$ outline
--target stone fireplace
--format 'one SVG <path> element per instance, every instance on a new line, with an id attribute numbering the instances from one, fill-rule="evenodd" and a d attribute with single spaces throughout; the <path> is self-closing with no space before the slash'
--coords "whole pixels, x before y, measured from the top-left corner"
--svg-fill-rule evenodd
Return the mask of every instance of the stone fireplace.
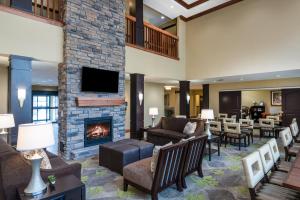
<path id="1" fill-rule="evenodd" d="M 97 145 L 108 142 L 112 141 L 113 130 L 112 117 L 101 117 L 99 118 L 88 118 L 84 120 L 84 128 L 85 126 L 84 135 L 84 147 L 87 147 Z"/>
<path id="2" fill-rule="evenodd" d="M 125 2 L 118 0 L 97 0 L 93 1 L 87 0 L 76 1 L 72 0 L 65 0 L 64 7 L 64 62 L 59 67 L 59 85 L 58 89 L 59 95 L 59 149 L 62 156 L 66 159 L 80 159 L 92 156 L 99 153 L 99 143 L 119 140 L 125 138 L 125 119 L 126 105 L 124 101 L 125 69 Z M 119 73 L 118 93 L 83 92 L 81 89 L 81 82 L 82 70 L 83 66 L 93 68 L 120 72 Z M 98 129 L 87 138 L 86 129 Z M 109 134 L 102 131 L 100 126 L 104 126 L 102 129 L 110 129 Z M 102 100 L 103 104 L 99 104 L 98 100 Z M 88 100 L 95 99 L 96 103 Z M 100 124 L 102 119 L 104 119 L 104 123 Z M 83 98 L 85 103 L 80 103 Z"/>

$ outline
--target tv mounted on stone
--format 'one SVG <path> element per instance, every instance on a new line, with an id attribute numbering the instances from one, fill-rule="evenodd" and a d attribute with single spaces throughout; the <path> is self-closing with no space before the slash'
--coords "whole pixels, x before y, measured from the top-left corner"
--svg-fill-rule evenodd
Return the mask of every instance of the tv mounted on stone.
<path id="1" fill-rule="evenodd" d="M 82 70 L 82 81 L 81 79 L 82 85 L 81 83 L 82 92 L 94 92 L 113 93 L 118 93 L 119 79 L 119 72 L 115 71 L 106 70 L 87 67 L 83 67 Z"/>

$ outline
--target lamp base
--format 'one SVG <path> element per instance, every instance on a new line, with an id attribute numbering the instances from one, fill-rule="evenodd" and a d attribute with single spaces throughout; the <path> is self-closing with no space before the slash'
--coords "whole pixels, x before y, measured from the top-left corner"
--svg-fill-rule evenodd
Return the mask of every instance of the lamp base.
<path id="1" fill-rule="evenodd" d="M 0 135 L 7 135 L 8 133 L 9 132 L 5 131 L 4 127 L 0 133 Z"/>
<path id="2" fill-rule="evenodd" d="M 152 120 L 152 127 L 155 127 L 155 122 L 154 124 L 155 118 L 153 115 Z"/>
<path id="3" fill-rule="evenodd" d="M 209 128 L 209 121 L 208 120 L 204 123 L 206 124 L 205 133 L 208 137 L 212 137 L 210 136 L 212 135 Z"/>
<path id="4" fill-rule="evenodd" d="M 31 179 L 28 185 L 25 189 L 24 192 L 26 196 L 35 196 L 39 195 L 43 193 L 47 190 L 47 185 L 46 185 L 41 177 L 40 172 L 40 165 L 43 158 L 36 154 L 35 154 L 30 160 L 32 164 L 32 174 Z"/>

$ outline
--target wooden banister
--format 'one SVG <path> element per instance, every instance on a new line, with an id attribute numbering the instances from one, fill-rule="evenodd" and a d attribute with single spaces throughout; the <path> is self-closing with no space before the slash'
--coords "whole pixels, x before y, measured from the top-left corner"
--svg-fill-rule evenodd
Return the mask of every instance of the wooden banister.
<path id="1" fill-rule="evenodd" d="M 146 22 L 144 22 L 144 48 L 147 50 L 158 53 L 158 54 L 172 58 L 178 59 L 178 40 L 179 40 L 178 36 L 176 36 L 151 24 Z M 136 18 L 132 16 L 126 16 L 126 42 L 131 45 L 135 45 L 135 28 Z"/>

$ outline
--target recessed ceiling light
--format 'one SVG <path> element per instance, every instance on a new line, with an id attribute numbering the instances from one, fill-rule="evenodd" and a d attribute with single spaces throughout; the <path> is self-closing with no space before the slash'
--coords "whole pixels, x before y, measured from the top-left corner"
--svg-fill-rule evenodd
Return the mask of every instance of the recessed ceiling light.
<path id="1" fill-rule="evenodd" d="M 172 5 L 169 7 L 172 9 L 175 7 Z"/>
<path id="2" fill-rule="evenodd" d="M 165 17 L 163 16 L 161 16 L 161 19 L 165 19 Z"/>
<path id="3" fill-rule="evenodd" d="M 243 81 L 244 79 L 245 78 L 240 78 L 240 81 Z"/>
<path id="4" fill-rule="evenodd" d="M 165 90 L 170 91 L 172 88 L 172 86 L 164 86 L 165 88 Z"/>
<path id="5" fill-rule="evenodd" d="M 281 75 L 276 75 L 277 78 L 281 77 Z"/>
<path id="6" fill-rule="evenodd" d="M 212 82 L 216 83 L 218 81 L 215 80 Z"/>

